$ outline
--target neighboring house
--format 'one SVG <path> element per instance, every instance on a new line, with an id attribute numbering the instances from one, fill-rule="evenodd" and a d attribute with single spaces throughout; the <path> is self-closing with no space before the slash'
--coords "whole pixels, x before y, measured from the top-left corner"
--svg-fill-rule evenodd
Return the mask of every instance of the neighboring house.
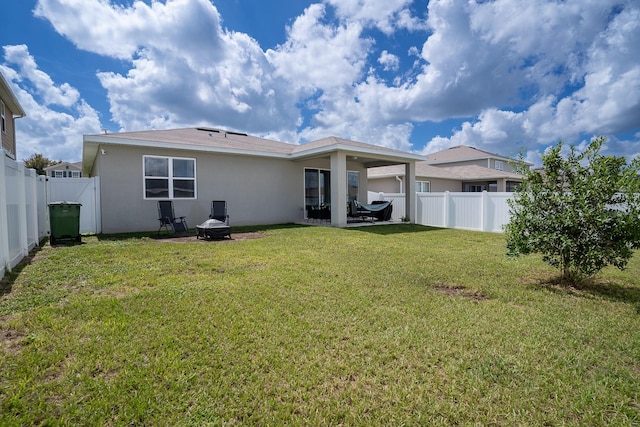
<path id="1" fill-rule="evenodd" d="M 173 200 L 176 216 L 186 216 L 191 229 L 208 218 L 212 200 L 227 200 L 231 225 L 250 225 L 301 222 L 311 207 L 330 207 L 330 224 L 336 226 L 347 225 L 347 200 L 355 198 L 361 201 L 367 201 L 367 169 L 371 167 L 398 165 L 409 178 L 409 187 L 413 190 L 416 161 L 425 160 L 423 156 L 364 143 L 331 137 L 299 145 L 290 144 L 214 128 L 188 128 L 182 129 L 130 132 L 110 134 L 85 135 L 83 147 L 83 177 L 100 176 L 102 231 L 106 233 L 152 230 L 158 228 L 157 200 Z M 415 197 L 405 197 L 406 212 L 415 212 Z"/>
<path id="2" fill-rule="evenodd" d="M 427 155 L 427 161 L 430 165 L 447 167 L 476 165 L 484 168 L 510 172 L 515 172 L 513 165 L 514 159 L 478 149 L 474 147 L 459 145 Z"/>
<path id="3" fill-rule="evenodd" d="M 82 178 L 82 162 L 76 162 L 72 163 L 66 162 L 62 162 L 57 164 L 50 166 L 44 169 L 47 177 L 56 178 Z"/>
<path id="4" fill-rule="evenodd" d="M 0 72 L 0 131 L 1 147 L 5 154 L 12 159 L 16 160 L 16 137 L 15 118 L 24 117 L 26 114 L 13 93 L 3 75 Z"/>
<path id="5" fill-rule="evenodd" d="M 521 181 L 522 177 L 513 170 L 513 159 L 466 146 L 457 146 L 427 155 L 427 161 L 416 162 L 416 192 L 442 192 L 446 191 L 459 192 L 512 192 Z M 373 168 L 368 170 L 369 187 L 370 191 L 392 193 L 403 192 L 404 176 L 402 169 L 392 166 Z"/>

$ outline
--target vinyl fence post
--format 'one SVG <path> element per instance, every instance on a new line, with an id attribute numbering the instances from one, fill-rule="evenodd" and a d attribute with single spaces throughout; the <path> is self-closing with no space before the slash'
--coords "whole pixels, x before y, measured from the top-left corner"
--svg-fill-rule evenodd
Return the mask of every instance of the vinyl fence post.
<path id="1" fill-rule="evenodd" d="M 8 221 L 7 212 L 6 164 L 6 160 L 4 152 L 1 148 L 0 151 L 0 274 L 0 278 L 3 277 L 7 270 L 11 271 L 9 253 Z"/>
<path id="2" fill-rule="evenodd" d="M 100 181 L 100 177 L 96 176 L 91 178 L 93 180 L 94 188 L 94 200 L 95 204 L 94 208 L 95 216 L 95 234 L 102 234 L 101 221 L 101 204 Z"/>
<path id="3" fill-rule="evenodd" d="M 18 193 L 18 209 L 19 213 L 18 217 L 18 221 L 20 244 L 23 257 L 28 255 L 29 251 L 28 246 L 28 239 L 27 222 L 26 183 L 27 179 L 25 173 L 25 168 L 24 163 L 18 163 L 18 186 L 19 184 Z"/>
<path id="4" fill-rule="evenodd" d="M 35 246 L 39 246 L 38 216 L 38 208 L 37 185 L 37 172 L 33 169 L 26 169 L 28 184 L 30 188 L 29 194 L 31 199 L 27 201 L 27 206 L 31 207 L 29 212 L 27 212 L 28 216 L 28 230 L 30 230 L 32 234 L 27 238 L 30 242 L 32 238 Z"/>
<path id="5" fill-rule="evenodd" d="M 451 192 L 447 191 L 444 194 L 444 200 L 443 207 L 444 211 L 443 218 L 444 222 L 443 226 L 446 228 L 450 228 L 450 193 Z"/>
<path id="6" fill-rule="evenodd" d="M 486 190 L 483 190 L 481 200 L 481 223 L 480 225 L 481 231 L 488 231 L 488 224 L 489 220 L 488 209 L 488 194 Z"/>

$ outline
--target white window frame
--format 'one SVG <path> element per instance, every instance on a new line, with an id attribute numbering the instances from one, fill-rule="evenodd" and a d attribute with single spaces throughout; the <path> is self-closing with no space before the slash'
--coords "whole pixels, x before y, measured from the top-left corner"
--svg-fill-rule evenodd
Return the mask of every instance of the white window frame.
<path id="1" fill-rule="evenodd" d="M 63 178 L 64 176 L 64 171 L 59 170 L 55 170 L 53 171 L 54 175 L 53 178 Z"/>
<path id="2" fill-rule="evenodd" d="M 143 180 L 142 184 L 143 196 L 144 200 L 165 200 L 169 199 L 186 200 L 197 200 L 197 180 L 196 159 L 193 158 L 165 156 L 151 155 L 142 155 L 142 170 Z M 166 159 L 168 162 L 168 176 L 164 177 L 160 176 L 146 176 L 145 161 L 148 158 Z M 147 179 L 168 179 L 168 188 L 169 192 L 168 196 L 156 197 L 147 197 L 146 184 Z M 194 176 L 192 177 L 173 177 L 173 160 L 187 160 L 193 162 Z M 186 181 L 189 180 L 194 182 L 194 193 L 193 197 L 175 197 L 174 190 L 174 180 Z"/>
<path id="3" fill-rule="evenodd" d="M 76 178 L 80 178 L 81 176 L 81 172 L 79 171 L 69 171 L 69 177 Z"/>
<path id="4" fill-rule="evenodd" d="M 0 124 L 2 132 L 5 133 L 6 131 L 6 109 L 5 105 L 3 101 L 0 101 L 0 116 L 1 124 Z"/>
<path id="5" fill-rule="evenodd" d="M 416 181 L 416 192 L 430 192 L 430 181 Z M 424 190 L 425 186 L 427 188 L 426 191 Z"/>
<path id="6" fill-rule="evenodd" d="M 495 169 L 498 170 L 503 171 L 504 169 L 504 163 L 503 161 L 495 160 Z"/>

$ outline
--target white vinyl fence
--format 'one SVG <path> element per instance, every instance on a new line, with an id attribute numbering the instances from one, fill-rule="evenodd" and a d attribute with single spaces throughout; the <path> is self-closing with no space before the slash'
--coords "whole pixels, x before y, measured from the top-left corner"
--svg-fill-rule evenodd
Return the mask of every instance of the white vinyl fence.
<path id="1" fill-rule="evenodd" d="M 91 178 L 51 178 L 47 180 L 47 202 L 63 201 L 68 202 L 78 202 L 82 204 L 80 211 L 80 233 L 88 233 L 97 234 L 101 233 L 99 177 Z"/>
<path id="2" fill-rule="evenodd" d="M 0 277 L 17 265 L 47 234 L 46 226 L 41 229 L 41 224 L 46 223 L 46 183 L 45 178 L 36 176 L 35 170 L 25 168 L 23 163 L 14 161 L 8 158 L 0 150 Z"/>
<path id="3" fill-rule="evenodd" d="M 49 235 L 48 203 L 55 201 L 78 202 L 82 204 L 80 212 L 80 233 L 100 233 L 100 209 L 99 178 L 68 178 L 48 179 L 44 176 L 36 176 L 36 170 L 25 168 L 24 163 L 11 160 L 0 149 L 0 279 L 8 271 L 12 270 L 30 251 Z"/>
<path id="4" fill-rule="evenodd" d="M 509 208 L 507 201 L 514 193 L 505 193 L 484 192 L 480 193 L 464 192 L 446 192 L 442 193 L 416 193 L 416 217 L 415 222 L 422 225 L 492 232 L 502 232 L 503 228 L 509 221 Z M 368 193 L 369 202 L 376 200 L 392 200 L 393 209 L 392 214 L 392 220 L 399 221 L 405 216 L 405 195 L 401 193 Z"/>

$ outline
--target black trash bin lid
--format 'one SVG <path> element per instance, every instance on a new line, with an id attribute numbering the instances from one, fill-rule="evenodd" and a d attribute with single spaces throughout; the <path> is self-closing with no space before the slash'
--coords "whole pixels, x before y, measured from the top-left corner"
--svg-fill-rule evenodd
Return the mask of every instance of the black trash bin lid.
<path id="1" fill-rule="evenodd" d="M 48 206 L 69 205 L 78 206 L 82 206 L 82 204 L 78 202 L 59 201 L 55 201 L 57 202 L 52 202 L 48 203 Z"/>

